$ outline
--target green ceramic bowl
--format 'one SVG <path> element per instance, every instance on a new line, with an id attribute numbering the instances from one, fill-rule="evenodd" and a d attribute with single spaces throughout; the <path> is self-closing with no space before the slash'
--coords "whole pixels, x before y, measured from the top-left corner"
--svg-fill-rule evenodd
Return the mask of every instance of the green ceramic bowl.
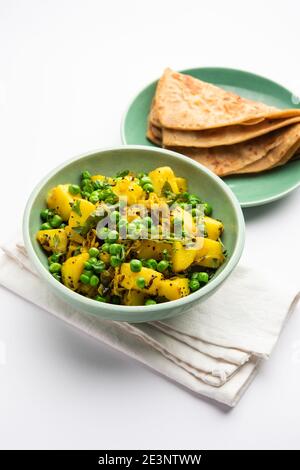
<path id="1" fill-rule="evenodd" d="M 29 256 L 35 268 L 55 294 L 82 313 L 95 315 L 102 318 L 120 321 L 135 322 L 153 321 L 171 317 L 181 314 L 200 301 L 204 300 L 213 293 L 230 274 L 238 262 L 243 249 L 245 229 L 243 215 L 236 197 L 224 182 L 203 166 L 186 157 L 171 151 L 141 146 L 124 146 L 117 148 L 113 148 L 95 151 L 74 158 L 55 169 L 40 182 L 31 194 L 25 210 L 23 222 L 23 233 L 25 245 Z M 214 209 L 214 217 L 222 219 L 225 229 L 223 240 L 228 252 L 228 256 L 225 263 L 221 266 L 212 280 L 204 287 L 198 291 L 181 299 L 151 306 L 123 306 L 101 303 L 85 297 L 72 291 L 54 279 L 48 270 L 47 257 L 36 240 L 35 235 L 40 226 L 40 211 L 45 205 L 46 196 L 49 189 L 58 184 L 69 182 L 76 182 L 81 171 L 85 169 L 93 173 L 100 173 L 110 176 L 123 169 L 130 169 L 137 172 L 144 171 L 148 172 L 158 166 L 170 165 L 177 175 L 187 178 L 190 190 L 211 203 Z"/>

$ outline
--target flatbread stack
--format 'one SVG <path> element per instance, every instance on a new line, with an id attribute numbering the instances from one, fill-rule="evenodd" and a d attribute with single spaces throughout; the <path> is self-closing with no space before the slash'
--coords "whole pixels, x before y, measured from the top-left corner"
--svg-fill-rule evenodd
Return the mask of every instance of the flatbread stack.
<path id="1" fill-rule="evenodd" d="M 283 165 L 293 158 L 300 152 L 300 109 L 280 109 L 258 102 L 246 99 L 196 78 L 166 69 L 157 86 L 148 119 L 147 138 L 157 145 L 182 153 L 205 165 L 218 175 L 222 177 L 234 174 L 256 173 Z"/>

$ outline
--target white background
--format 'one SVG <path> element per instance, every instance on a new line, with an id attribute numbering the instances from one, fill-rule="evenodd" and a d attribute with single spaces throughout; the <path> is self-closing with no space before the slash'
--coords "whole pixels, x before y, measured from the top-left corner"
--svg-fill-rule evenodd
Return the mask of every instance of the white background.
<path id="1" fill-rule="evenodd" d="M 269 77 L 285 85 L 300 95 L 299 68 L 299 24 L 300 10 L 298 1 L 223 1 L 177 0 L 33 1 L 0 0 L 0 159 L 1 239 L 12 237 L 20 227 L 23 208 L 29 193 L 42 176 L 64 160 L 91 149 L 120 144 L 119 128 L 121 116 L 129 101 L 139 89 L 160 75 L 166 66 L 178 69 L 200 66 L 224 66 L 246 69 Z M 300 326 L 300 307 L 288 324 L 271 359 L 264 366 L 235 410 L 226 410 L 191 394 L 114 351 L 71 329 L 42 311 L 1 288 L 0 335 L 0 448 L 217 448 L 299 448 Z M 245 256 L 257 260 L 257 270 L 261 264 L 270 264 L 273 276 L 282 278 L 282 290 L 291 277 L 299 275 L 299 212 L 300 190 L 279 202 L 245 211 L 247 226 L 247 242 Z"/>

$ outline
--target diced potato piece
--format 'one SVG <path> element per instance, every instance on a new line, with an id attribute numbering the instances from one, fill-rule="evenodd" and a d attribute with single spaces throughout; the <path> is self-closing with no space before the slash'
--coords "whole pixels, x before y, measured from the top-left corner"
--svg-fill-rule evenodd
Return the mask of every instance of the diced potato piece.
<path id="1" fill-rule="evenodd" d="M 83 199 L 77 199 L 74 206 L 72 208 L 69 219 L 69 225 L 65 229 L 69 239 L 78 243 L 83 244 L 84 238 L 72 228 L 82 227 L 88 218 L 96 209 L 95 205 L 88 201 Z"/>
<path id="2" fill-rule="evenodd" d="M 176 184 L 177 182 L 178 189 L 180 193 L 188 191 L 187 190 L 187 180 L 184 178 L 180 177 L 176 177 Z"/>
<path id="3" fill-rule="evenodd" d="M 132 289 L 132 290 L 127 291 L 125 295 L 124 296 L 124 304 L 128 306 L 135 306 L 144 305 L 144 302 L 145 296 L 143 293 Z"/>
<path id="4" fill-rule="evenodd" d="M 172 263 L 173 271 L 175 272 L 179 272 L 184 270 L 188 268 L 194 261 L 196 254 L 197 250 L 194 248 L 189 248 L 188 246 L 184 246 L 180 241 L 175 241 L 173 244 L 172 255 L 171 260 L 172 258 Z"/>
<path id="5" fill-rule="evenodd" d="M 170 167 L 159 167 L 149 173 L 149 178 L 150 176 L 155 191 L 159 196 L 162 195 L 162 191 L 164 187 L 165 184 L 168 183 L 173 193 L 177 194 L 180 192 L 179 191 L 177 183 L 176 178 L 173 171 Z"/>
<path id="6" fill-rule="evenodd" d="M 205 216 L 204 219 L 205 228 L 207 233 L 207 237 L 210 239 L 214 240 L 218 240 L 221 236 L 223 232 L 224 228 L 223 224 L 222 222 L 212 218 Z"/>
<path id="7" fill-rule="evenodd" d="M 91 178 L 92 181 L 104 181 L 106 177 L 105 176 L 100 174 L 95 174 L 97 175 L 92 175 Z"/>
<path id="8" fill-rule="evenodd" d="M 72 242 L 75 242 L 81 244 L 84 242 L 84 238 L 79 234 L 74 231 L 73 228 L 68 225 L 65 227 L 65 231 L 69 240 Z"/>
<path id="9" fill-rule="evenodd" d="M 165 297 L 169 300 L 176 300 L 183 297 L 188 295 L 190 293 L 189 284 L 189 280 L 186 278 L 175 277 L 170 279 L 162 280 L 159 287 L 159 295 Z"/>
<path id="10" fill-rule="evenodd" d="M 63 263 L 61 272 L 62 274 L 62 280 L 65 286 L 75 291 L 78 287 L 80 276 L 84 268 L 84 264 L 89 258 L 89 253 L 81 253 L 81 254 L 69 258 Z"/>
<path id="11" fill-rule="evenodd" d="M 202 266 L 213 268 L 217 268 L 223 263 L 225 258 L 223 252 L 222 248 L 222 244 L 220 242 L 207 238 L 203 238 L 203 246 L 199 249 L 197 251 L 195 259 L 195 264 Z"/>
<path id="12" fill-rule="evenodd" d="M 163 250 L 167 250 L 169 254 L 170 253 L 172 252 L 172 244 L 165 242 L 163 242 L 147 239 L 139 241 L 139 247 L 137 250 L 137 254 L 138 258 L 142 259 L 146 259 L 153 258 L 157 260 L 162 259 L 163 251 Z"/>
<path id="13" fill-rule="evenodd" d="M 67 254 L 67 258 L 72 257 L 74 255 L 74 251 L 78 249 L 80 247 L 80 243 L 79 245 L 78 243 L 74 241 L 70 241 L 69 245 L 68 246 Z"/>
<path id="14" fill-rule="evenodd" d="M 44 249 L 49 252 L 60 253 L 64 253 L 67 248 L 67 235 L 64 229 L 50 229 L 48 230 L 41 230 L 37 232 L 37 239 Z"/>
<path id="15" fill-rule="evenodd" d="M 96 175 L 91 176 L 91 180 L 94 181 L 104 181 L 106 180 L 109 184 L 113 184 L 114 181 L 113 178 L 109 177 L 105 177 L 104 175 L 98 174 Z"/>
<path id="16" fill-rule="evenodd" d="M 84 199 L 78 199 L 75 204 L 72 208 L 69 219 L 69 225 L 71 228 L 78 227 L 82 227 L 90 215 L 94 212 L 96 208 L 95 205 L 88 201 Z"/>
<path id="17" fill-rule="evenodd" d="M 142 205 L 146 207 L 144 208 L 150 209 L 154 207 L 155 205 L 156 210 L 162 211 L 166 204 L 166 198 L 161 196 L 160 197 L 154 192 L 150 192 L 147 200 L 145 199 L 140 199 L 138 202 L 139 205 Z"/>
<path id="18" fill-rule="evenodd" d="M 120 197 L 122 196 L 126 196 L 128 205 L 135 204 L 144 196 L 144 192 L 141 186 L 135 181 L 133 181 L 129 179 L 124 178 L 124 179 L 119 180 L 113 188 L 113 192 L 118 196 Z"/>
<path id="19" fill-rule="evenodd" d="M 161 282 L 163 278 L 162 274 L 156 271 L 149 268 L 143 267 L 140 272 L 132 272 L 129 263 L 122 263 L 120 270 L 120 285 L 125 288 L 129 290 L 134 289 L 150 295 L 157 295 L 159 288 Z M 145 280 L 145 288 L 142 289 L 137 286 L 136 282 L 139 277 L 143 277 Z"/>
<path id="20" fill-rule="evenodd" d="M 68 192 L 69 184 L 59 185 L 50 190 L 47 197 L 47 202 L 48 208 L 52 209 L 61 216 L 64 221 L 68 221 L 71 211 L 71 207 L 74 202 L 73 196 Z"/>

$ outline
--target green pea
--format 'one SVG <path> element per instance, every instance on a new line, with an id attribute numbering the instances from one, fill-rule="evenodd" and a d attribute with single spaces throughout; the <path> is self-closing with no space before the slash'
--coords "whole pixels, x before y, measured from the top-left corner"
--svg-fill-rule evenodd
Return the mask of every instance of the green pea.
<path id="1" fill-rule="evenodd" d="M 139 287 L 141 289 L 145 288 L 145 279 L 142 277 L 140 277 L 136 279 L 136 283 L 137 287 Z"/>
<path id="2" fill-rule="evenodd" d="M 157 270 L 157 261 L 154 259 L 148 259 L 147 261 L 146 259 L 145 266 L 147 267 L 154 270 Z"/>
<path id="3" fill-rule="evenodd" d="M 109 253 L 112 255 L 119 255 L 122 251 L 123 248 L 121 244 L 114 243 L 110 245 L 109 249 Z"/>
<path id="4" fill-rule="evenodd" d="M 196 272 L 193 272 L 191 276 L 191 279 L 197 279 L 198 281 L 198 274 L 200 273 Z"/>
<path id="5" fill-rule="evenodd" d="M 109 252 L 110 246 L 110 244 L 108 243 L 103 243 L 102 247 L 101 245 L 101 250 L 104 252 Z"/>
<path id="6" fill-rule="evenodd" d="M 143 227 L 143 220 L 139 218 L 135 218 L 137 219 L 134 219 L 131 223 L 134 227 L 138 229 Z"/>
<path id="7" fill-rule="evenodd" d="M 116 230 L 112 230 L 108 233 L 107 242 L 110 243 L 115 243 L 119 238 L 119 234 Z"/>
<path id="8" fill-rule="evenodd" d="M 158 264 L 157 266 L 157 270 L 160 272 L 164 272 L 169 266 L 169 262 L 165 260 L 161 260 Z"/>
<path id="9" fill-rule="evenodd" d="M 90 270 L 88 270 L 85 268 L 82 273 L 83 274 L 89 277 L 89 279 L 92 275 L 92 271 Z"/>
<path id="10" fill-rule="evenodd" d="M 89 197 L 89 201 L 94 204 L 96 204 L 99 200 L 99 196 L 98 191 L 93 191 Z"/>
<path id="11" fill-rule="evenodd" d="M 57 253 L 53 254 L 49 257 L 48 261 L 49 263 L 50 264 L 59 262 L 59 260 L 61 256 L 61 254 Z"/>
<path id="12" fill-rule="evenodd" d="M 107 299 L 104 297 L 100 295 L 97 295 L 94 300 L 101 302 L 107 302 Z"/>
<path id="13" fill-rule="evenodd" d="M 137 177 L 140 181 L 145 175 L 146 177 L 146 173 L 141 172 L 137 174 Z"/>
<path id="14" fill-rule="evenodd" d="M 209 279 L 209 276 L 207 272 L 199 272 L 197 277 L 198 281 L 203 283 L 207 283 Z"/>
<path id="15" fill-rule="evenodd" d="M 127 218 L 121 218 L 119 221 L 118 226 L 119 224 L 119 228 L 120 228 L 124 227 L 128 225 L 128 223 L 126 219 Z"/>
<path id="16" fill-rule="evenodd" d="M 149 228 L 151 228 L 152 224 L 152 218 L 150 216 L 146 216 L 143 220 L 144 225 Z"/>
<path id="17" fill-rule="evenodd" d="M 97 258 L 100 252 L 98 251 L 100 250 L 95 247 L 91 247 L 93 248 L 90 248 L 88 254 L 89 252 L 89 256 L 93 258 L 93 257 Z"/>
<path id="18" fill-rule="evenodd" d="M 98 191 L 99 200 L 105 200 L 106 197 L 111 194 L 111 190 L 105 189 L 101 189 L 103 190 Z"/>
<path id="19" fill-rule="evenodd" d="M 84 264 L 85 269 L 89 271 L 91 271 L 93 268 L 92 264 L 88 261 L 87 260 Z"/>
<path id="20" fill-rule="evenodd" d="M 132 272 L 140 272 L 142 268 L 142 263 L 141 261 L 137 259 L 134 259 L 130 261 L 130 268 Z"/>
<path id="21" fill-rule="evenodd" d="M 206 203 L 208 202 L 204 203 L 204 212 L 206 216 L 210 216 L 211 215 L 213 210 L 212 206 L 208 203 Z"/>
<path id="22" fill-rule="evenodd" d="M 144 237 L 146 237 L 147 231 L 146 233 L 146 228 L 142 221 L 138 219 L 128 224 L 128 238 L 131 239 L 135 240 Z"/>
<path id="23" fill-rule="evenodd" d="M 134 232 L 130 231 L 132 232 L 128 232 L 127 238 L 130 240 L 135 240 L 139 239 L 140 236 L 138 232 Z"/>
<path id="24" fill-rule="evenodd" d="M 92 266 L 93 270 L 98 274 L 104 271 L 106 267 L 104 262 L 101 260 L 100 260 Z"/>
<path id="25" fill-rule="evenodd" d="M 105 199 L 106 204 L 110 204 L 112 205 L 116 203 L 118 199 L 118 197 L 116 195 L 112 194 L 107 197 Z"/>
<path id="26" fill-rule="evenodd" d="M 52 228 L 50 224 L 51 223 L 46 222 L 42 224 L 40 228 L 40 230 L 48 230 Z"/>
<path id="27" fill-rule="evenodd" d="M 81 178 L 84 179 L 90 179 L 91 177 L 91 175 L 89 171 L 86 170 L 81 173 Z"/>
<path id="28" fill-rule="evenodd" d="M 104 191 L 106 190 L 102 190 L 98 192 L 98 197 L 100 201 L 103 201 L 104 200 L 106 196 L 105 197 L 105 193 Z"/>
<path id="29" fill-rule="evenodd" d="M 98 261 L 96 257 L 90 257 L 89 260 L 88 260 L 91 265 L 93 265 L 97 263 Z"/>
<path id="30" fill-rule="evenodd" d="M 49 271 L 53 274 L 54 273 L 59 273 L 61 271 L 61 267 L 62 267 L 60 263 L 56 262 L 52 263 L 51 263 L 49 267 Z"/>
<path id="31" fill-rule="evenodd" d="M 82 178 L 81 183 L 81 187 L 88 185 L 91 185 L 91 181 L 90 178 Z"/>
<path id="32" fill-rule="evenodd" d="M 94 190 L 94 188 L 92 182 L 89 180 L 83 180 L 81 186 L 83 191 L 91 194 Z"/>
<path id="33" fill-rule="evenodd" d="M 145 306 L 151 305 L 155 305 L 157 302 L 153 299 L 147 299 L 145 302 Z"/>
<path id="34" fill-rule="evenodd" d="M 87 199 L 89 199 L 91 193 L 87 191 L 83 191 L 82 194 L 83 197 Z"/>
<path id="35" fill-rule="evenodd" d="M 145 175 L 140 179 L 140 183 L 143 187 L 146 184 L 151 184 L 152 182 L 150 177 L 146 175 Z"/>
<path id="36" fill-rule="evenodd" d="M 93 287 L 95 287 L 99 284 L 99 280 L 98 276 L 94 275 L 92 275 L 89 282 L 91 283 L 89 284 Z"/>
<path id="37" fill-rule="evenodd" d="M 40 216 L 42 220 L 46 222 L 48 219 L 49 215 L 52 215 L 52 212 L 47 208 L 45 209 L 44 209 L 40 212 Z"/>
<path id="38" fill-rule="evenodd" d="M 52 274 L 55 279 L 60 282 L 61 282 L 61 275 L 57 273 L 54 273 Z"/>
<path id="39" fill-rule="evenodd" d="M 120 239 L 126 239 L 127 237 L 127 226 L 128 224 L 126 219 L 122 218 L 119 222 L 118 224 L 119 236 Z"/>
<path id="40" fill-rule="evenodd" d="M 58 215 L 54 215 L 50 220 L 50 224 L 52 228 L 58 228 L 61 224 L 63 221 L 63 219 Z"/>
<path id="41" fill-rule="evenodd" d="M 129 224 L 128 222 L 128 232 L 132 232 L 136 231 L 136 224 L 134 222 L 130 222 Z"/>
<path id="42" fill-rule="evenodd" d="M 122 261 L 118 256 L 112 255 L 110 259 L 110 265 L 115 268 L 116 267 L 122 264 Z"/>
<path id="43" fill-rule="evenodd" d="M 195 291 L 199 289 L 200 288 L 200 284 L 198 280 L 196 279 L 191 279 L 189 283 L 189 286 L 191 291 Z"/>
<path id="44" fill-rule="evenodd" d="M 84 284 L 86 285 L 89 284 L 90 280 L 90 277 L 87 275 L 82 273 L 80 277 L 80 281 Z"/>
<path id="45" fill-rule="evenodd" d="M 120 215 L 118 211 L 114 210 L 116 211 L 111 212 L 110 216 L 109 217 L 110 221 L 114 223 L 118 223 L 119 219 L 120 219 Z"/>
<path id="46" fill-rule="evenodd" d="M 69 185 L 69 186 L 68 190 L 70 194 L 75 195 L 79 194 L 81 191 L 80 186 L 78 185 L 73 184 Z"/>
<path id="47" fill-rule="evenodd" d="M 108 236 L 109 232 L 109 231 L 108 227 L 101 227 L 101 228 L 97 233 L 98 238 L 102 240 L 106 240 Z"/>
<path id="48" fill-rule="evenodd" d="M 152 184 L 148 183 L 143 186 L 143 190 L 147 192 L 148 193 L 153 192 L 154 190 L 154 188 Z"/>

